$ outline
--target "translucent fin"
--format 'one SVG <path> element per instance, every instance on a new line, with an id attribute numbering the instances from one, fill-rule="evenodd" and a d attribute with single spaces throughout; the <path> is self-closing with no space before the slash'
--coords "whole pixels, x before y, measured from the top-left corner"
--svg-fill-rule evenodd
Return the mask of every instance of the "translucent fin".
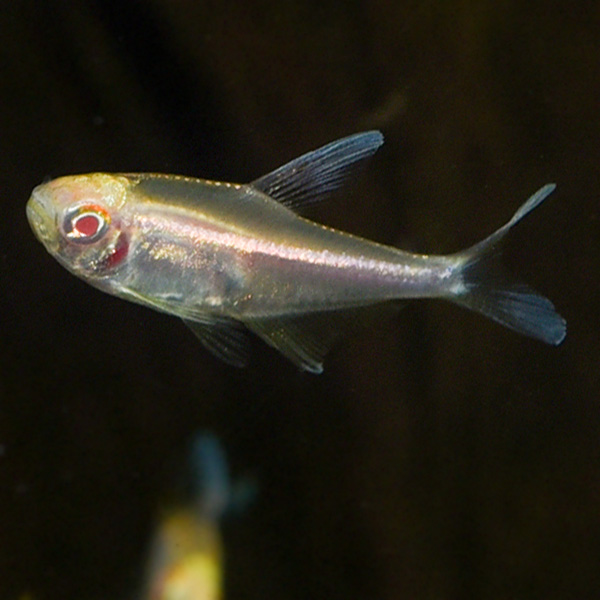
<path id="1" fill-rule="evenodd" d="M 242 324 L 232 319 L 220 318 L 211 319 L 201 322 L 183 319 L 183 321 L 201 341 L 204 346 L 216 356 L 225 362 L 236 367 L 245 367 L 248 362 L 250 345 L 247 333 Z"/>
<path id="2" fill-rule="evenodd" d="M 367 131 L 340 139 L 301 156 L 252 182 L 253 187 L 292 209 L 300 209 L 320 200 L 342 184 L 356 163 L 373 155 L 383 143 L 383 135 L 378 131 Z"/>
<path id="3" fill-rule="evenodd" d="M 524 203 L 508 223 L 487 238 L 456 256 L 462 264 L 458 271 L 459 280 L 452 287 L 453 295 L 450 299 L 459 304 L 477 311 L 518 332 L 550 344 L 559 345 L 566 336 L 566 321 L 556 312 L 553 303 L 524 284 L 514 282 L 505 272 L 500 262 L 498 244 L 513 226 L 538 205 L 555 189 L 555 184 L 548 184 L 539 190 Z"/>
<path id="4" fill-rule="evenodd" d="M 321 328 L 317 325 L 324 322 L 317 314 L 298 317 L 284 317 L 253 319 L 244 322 L 247 327 L 303 370 L 318 374 L 323 372 L 323 359 L 338 335 L 333 326 Z"/>
<path id="5" fill-rule="evenodd" d="M 552 183 L 544 186 L 532 195 L 516 212 L 510 220 L 510 221 L 487 238 L 462 253 L 467 254 L 476 255 L 483 251 L 487 251 L 501 241 L 511 228 L 516 224 L 530 212 L 542 203 L 556 188 L 556 184 Z"/>

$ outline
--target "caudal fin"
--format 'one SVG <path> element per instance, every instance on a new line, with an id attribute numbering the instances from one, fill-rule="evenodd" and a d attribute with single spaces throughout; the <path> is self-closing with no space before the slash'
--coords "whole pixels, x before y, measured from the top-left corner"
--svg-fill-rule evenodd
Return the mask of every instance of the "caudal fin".
<path id="1" fill-rule="evenodd" d="M 512 227 L 542 202 L 556 188 L 555 184 L 547 184 L 530 197 L 519 209 L 508 223 L 484 240 L 457 255 L 461 265 L 456 273 L 458 278 L 453 288 L 453 295 L 449 298 L 458 304 L 479 312 L 500 323 L 518 332 L 556 346 L 563 341 L 566 335 L 566 322 L 556 311 L 551 301 L 537 293 L 526 285 L 514 281 L 506 274 L 499 260 L 500 252 L 499 243 Z"/>

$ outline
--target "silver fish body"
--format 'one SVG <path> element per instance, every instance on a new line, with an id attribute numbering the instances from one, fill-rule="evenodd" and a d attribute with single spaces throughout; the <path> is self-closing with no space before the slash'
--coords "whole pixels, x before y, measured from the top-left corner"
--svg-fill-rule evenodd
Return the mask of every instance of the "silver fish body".
<path id="1" fill-rule="evenodd" d="M 252 330 L 305 370 L 320 372 L 330 338 L 309 322 L 312 315 L 332 315 L 338 311 L 403 298 L 443 297 L 481 312 L 517 330 L 550 343 L 559 343 L 565 335 L 565 324 L 548 300 L 504 278 L 488 278 L 488 271 L 495 268 L 495 248 L 507 231 L 555 188 L 549 184 L 532 196 L 506 225 L 484 241 L 463 252 L 447 256 L 413 254 L 347 234 L 302 218 L 297 211 L 337 187 L 355 163 L 372 155 L 383 141 L 378 131 L 348 137 L 309 153 L 250 184 L 232 184 L 170 175 L 148 174 L 92 174 L 59 178 L 35 189 L 26 210 L 33 229 L 52 255 L 73 273 L 106 292 L 182 317 L 209 349 L 232 364 L 241 365 L 248 361 L 243 327 Z"/>
<path id="2" fill-rule="evenodd" d="M 135 208 L 128 216 L 132 238 L 136 240 L 127 268 L 114 291 L 130 291 L 168 304 L 168 311 L 191 317 L 208 311 L 236 318 L 282 316 L 361 305 L 401 297 L 439 296 L 452 274 L 452 261 L 447 258 L 415 255 L 377 244 L 322 226 L 297 216 L 289 209 L 248 185 L 226 185 L 206 181 L 151 175 L 133 180 L 129 193 L 136 196 Z"/>

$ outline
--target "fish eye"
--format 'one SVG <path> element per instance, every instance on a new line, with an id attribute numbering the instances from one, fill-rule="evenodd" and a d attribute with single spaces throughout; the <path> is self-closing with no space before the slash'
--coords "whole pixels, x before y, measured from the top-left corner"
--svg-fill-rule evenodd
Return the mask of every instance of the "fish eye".
<path id="1" fill-rule="evenodd" d="M 92 243 L 100 239 L 106 232 L 110 223 L 110 217 L 104 209 L 96 205 L 82 205 L 70 209 L 66 213 L 64 218 L 63 227 L 66 237 L 73 241 L 84 243 Z"/>

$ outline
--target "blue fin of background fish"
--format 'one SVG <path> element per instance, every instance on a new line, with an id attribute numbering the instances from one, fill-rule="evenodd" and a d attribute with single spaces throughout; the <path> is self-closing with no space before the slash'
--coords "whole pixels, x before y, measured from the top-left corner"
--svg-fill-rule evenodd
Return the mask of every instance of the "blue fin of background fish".
<path id="1" fill-rule="evenodd" d="M 510 229 L 544 200 L 555 188 L 555 184 L 547 184 L 530 197 L 519 209 L 510 221 L 487 238 L 457 255 L 463 257 L 464 265 L 460 272 L 464 289 L 451 299 L 458 304 L 479 312 L 509 328 L 528 336 L 555 345 L 561 344 L 566 335 L 566 322 L 556 311 L 551 301 L 537 293 L 527 285 L 516 282 L 507 275 L 500 263 L 500 251 L 499 244 Z"/>
<path id="2" fill-rule="evenodd" d="M 190 474 L 193 484 L 192 493 L 195 498 L 196 508 L 201 516 L 213 520 L 220 519 L 225 516 L 240 513 L 252 503 L 257 495 L 257 485 L 254 479 L 246 476 L 232 483 L 227 460 L 221 441 L 214 435 L 207 432 L 200 432 L 193 438 L 191 447 L 189 464 Z"/>
<path id="3" fill-rule="evenodd" d="M 216 436 L 204 432 L 196 435 L 193 440 L 190 455 L 190 473 L 193 484 L 193 494 L 195 498 L 198 511 L 205 517 L 213 519 L 220 518 L 228 506 L 231 496 L 231 485 L 227 461 L 222 445 Z"/>
<path id="4" fill-rule="evenodd" d="M 340 186 L 357 163 L 373 155 L 384 142 L 383 135 L 378 131 L 368 131 L 342 138 L 301 156 L 252 182 L 251 186 L 292 209 L 297 210 L 313 204 L 328 195 Z"/>

